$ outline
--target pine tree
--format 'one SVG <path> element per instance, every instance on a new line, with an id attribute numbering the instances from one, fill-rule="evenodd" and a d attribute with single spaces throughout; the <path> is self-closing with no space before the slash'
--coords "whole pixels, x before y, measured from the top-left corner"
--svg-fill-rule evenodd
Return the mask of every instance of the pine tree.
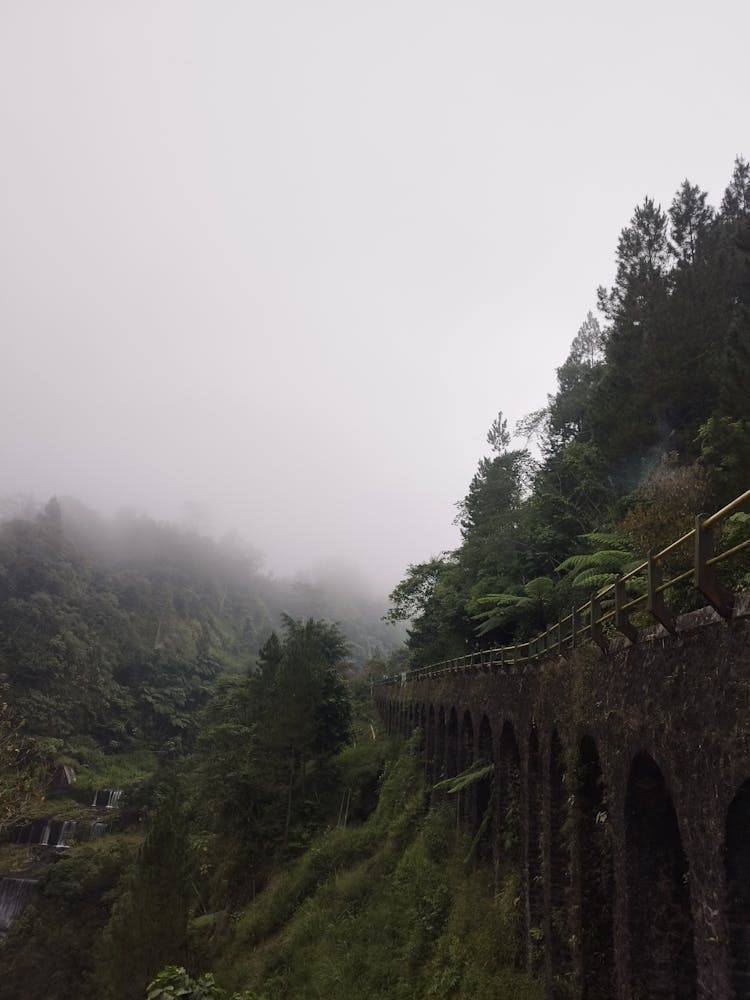
<path id="1" fill-rule="evenodd" d="M 721 214 L 728 223 L 738 223 L 750 216 L 750 163 L 739 155 L 735 160 L 733 173 L 728 186 L 724 194 L 721 207 Z"/>
<path id="2" fill-rule="evenodd" d="M 691 185 L 687 179 L 682 184 L 675 196 L 669 210 L 671 226 L 670 252 L 679 264 L 688 265 L 695 262 L 700 243 L 705 239 L 714 216 L 712 207 L 706 204 L 707 194 L 696 185 Z"/>

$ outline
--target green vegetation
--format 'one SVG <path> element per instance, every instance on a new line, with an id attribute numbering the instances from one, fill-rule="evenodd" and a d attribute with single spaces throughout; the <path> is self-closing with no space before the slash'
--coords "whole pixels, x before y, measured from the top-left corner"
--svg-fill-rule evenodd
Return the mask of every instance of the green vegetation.
<path id="1" fill-rule="evenodd" d="M 680 535 L 696 512 L 717 506 L 750 486 L 750 166 L 739 158 L 719 211 L 711 209 L 703 192 L 685 181 L 667 212 L 646 198 L 619 237 L 615 285 L 598 293 L 604 323 L 587 314 L 545 408 L 518 423 L 516 440 L 537 436 L 540 456 L 517 446 L 501 413 L 490 428 L 486 455 L 458 506 L 461 546 L 412 567 L 391 594 L 390 622 L 410 621 L 408 649 L 399 651 L 372 603 L 334 585 L 322 591 L 308 581 L 283 582 L 262 575 L 257 554 L 234 539 L 218 543 L 136 516 L 101 519 L 73 500 L 57 500 L 0 523 L 0 830 L 3 872 L 38 880 L 38 895 L 15 922 L 0 949 L 0 1000 L 168 1000 L 300 1000 L 304 998 L 536 998 L 539 980 L 520 970 L 518 802 L 505 802 L 499 859 L 490 864 L 487 831 L 479 816 L 474 839 L 456 829 L 455 799 L 481 783 L 486 820 L 495 806 L 491 765 L 484 760 L 438 789 L 426 790 L 415 746 L 397 754 L 374 716 L 366 678 L 533 635 L 645 552 Z M 96 789 L 123 789 L 123 810 L 107 813 L 108 835 L 90 843 L 17 845 L 10 841 L 22 822 L 77 821 L 80 830 L 105 817 L 91 806 Z M 727 544 L 746 536 L 748 514 L 737 513 L 724 528 Z M 730 586 L 750 586 L 750 555 L 733 564 Z M 64 767 L 76 770 L 76 784 L 49 792 L 49 780 Z M 590 693 L 583 672 L 575 695 L 583 711 Z M 687 609 L 691 600 L 688 584 L 670 600 Z"/>
<path id="2" fill-rule="evenodd" d="M 603 324 L 589 312 L 573 340 L 567 360 L 557 371 L 558 387 L 543 409 L 517 422 L 518 438 L 539 441 L 538 459 L 525 447 L 516 447 L 501 412 L 487 435 L 491 456 L 482 458 L 465 498 L 457 506 L 462 539 L 459 549 L 413 566 L 391 594 L 390 621 L 410 621 L 408 644 L 413 665 L 437 661 L 487 646 L 511 644 L 534 636 L 625 569 L 631 560 L 682 535 L 698 511 L 714 510 L 750 486 L 748 385 L 750 381 L 750 165 L 739 157 L 718 212 L 708 206 L 706 193 L 685 180 L 666 212 L 647 197 L 618 237 L 615 278 L 612 288 L 597 290 Z M 745 586 L 750 582 L 750 564 L 743 562 L 733 583 Z M 678 609 L 689 610 L 692 598 L 687 587 L 675 597 Z"/>
<path id="3" fill-rule="evenodd" d="M 261 574 L 258 555 L 236 541 L 215 542 L 144 518 L 122 516 L 104 521 L 77 501 L 52 499 L 41 512 L 0 522 L 0 679 L 15 717 L 25 719 L 26 733 L 38 740 L 41 752 L 59 755 L 86 736 L 97 747 L 118 751 L 146 747 L 178 750 L 194 738 L 196 713 L 206 703 L 219 673 L 241 673 L 251 666 L 282 613 L 304 618 L 315 606 L 330 620 L 342 619 L 348 659 L 359 668 L 373 652 L 384 652 L 396 645 L 396 636 L 379 619 L 382 610 L 373 602 L 350 591 L 344 599 L 332 585 L 318 589 L 301 581 L 279 581 Z"/>
<path id="4" fill-rule="evenodd" d="M 197 980 L 192 978 L 183 967 L 167 966 L 148 987 L 146 1000 L 176 1000 L 181 997 L 185 1000 L 225 1000 L 226 994 L 216 983 L 214 976 L 210 973 L 203 974 Z M 263 1000 L 249 991 L 244 991 L 240 993 L 233 993 L 231 1000 Z"/>
<path id="5" fill-rule="evenodd" d="M 231 988 L 248 984 L 269 1000 L 294 997 L 328 996 L 345 1000 L 355 997 L 403 998 L 420 997 L 533 998 L 543 995 L 539 981 L 516 968 L 518 948 L 518 876 L 510 868 L 502 872 L 497 892 L 492 865 L 467 866 L 463 859 L 467 852 L 467 839 L 455 831 L 455 807 L 442 801 L 428 809 L 419 749 L 409 744 L 399 756 L 390 758 L 376 813 L 361 827 L 332 829 L 319 837 L 296 863 L 272 882 L 262 896 L 239 915 L 217 955 L 216 977 Z"/>

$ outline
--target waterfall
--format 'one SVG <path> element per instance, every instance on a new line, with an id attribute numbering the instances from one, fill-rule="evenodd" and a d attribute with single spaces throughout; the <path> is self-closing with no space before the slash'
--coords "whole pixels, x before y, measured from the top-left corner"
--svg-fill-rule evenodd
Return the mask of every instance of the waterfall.
<path id="1" fill-rule="evenodd" d="M 123 790 L 117 789 L 104 789 L 95 791 L 92 807 L 112 809 L 117 808 Z"/>
<path id="2" fill-rule="evenodd" d="M 45 826 L 41 837 L 39 841 L 39 846 L 48 846 L 51 829 L 51 822 L 52 821 L 48 820 Z"/>
<path id="3" fill-rule="evenodd" d="M 56 845 L 57 848 L 63 848 L 68 847 L 67 840 L 75 835 L 77 825 L 77 821 L 64 821 L 61 826 Z"/>
<path id="4" fill-rule="evenodd" d="M 6 931 L 10 924 L 21 912 L 27 904 L 38 891 L 38 880 L 3 877 L 0 880 L 0 931 Z"/>
<path id="5" fill-rule="evenodd" d="M 107 825 L 100 821 L 95 821 L 91 823 L 90 832 L 90 839 L 96 839 L 104 835 L 107 831 Z"/>
<path id="6" fill-rule="evenodd" d="M 109 796 L 106 808 L 111 809 L 115 808 L 118 806 L 122 791 L 118 789 L 114 790 L 109 790 Z"/>

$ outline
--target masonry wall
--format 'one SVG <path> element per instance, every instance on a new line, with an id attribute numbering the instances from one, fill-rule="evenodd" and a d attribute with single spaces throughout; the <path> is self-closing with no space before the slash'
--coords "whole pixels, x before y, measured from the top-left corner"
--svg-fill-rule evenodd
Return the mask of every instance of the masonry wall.
<path id="1" fill-rule="evenodd" d="M 425 729 L 432 775 L 455 773 L 462 760 L 461 732 L 472 732 L 473 746 L 491 747 L 500 802 L 508 793 L 513 753 L 517 753 L 522 825 L 523 920 L 528 941 L 527 962 L 539 961 L 531 937 L 544 939 L 544 971 L 548 997 L 632 1000 L 693 997 L 707 1000 L 750 998 L 750 783 L 750 689 L 750 602 L 743 600 L 728 624 L 708 610 L 681 619 L 677 636 L 652 629 L 636 644 L 613 649 L 605 656 L 594 646 L 536 665 L 460 669 L 376 688 L 377 701 L 391 731 L 406 733 L 418 725 Z"/>

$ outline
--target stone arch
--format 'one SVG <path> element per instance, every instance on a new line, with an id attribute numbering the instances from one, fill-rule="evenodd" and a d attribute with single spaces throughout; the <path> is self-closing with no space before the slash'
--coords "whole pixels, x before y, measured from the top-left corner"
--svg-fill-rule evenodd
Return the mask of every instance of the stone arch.
<path id="1" fill-rule="evenodd" d="M 485 829 L 477 847 L 477 855 L 480 860 L 493 861 L 492 851 L 494 824 L 491 812 L 493 805 L 493 775 L 489 774 L 476 783 L 476 815 L 477 833 L 482 824 L 485 824 Z M 483 715 L 480 722 L 477 744 L 477 760 L 483 764 L 489 765 L 494 761 L 492 732 L 491 725 L 487 716 Z"/>
<path id="2" fill-rule="evenodd" d="M 582 1000 L 605 1000 L 615 995 L 614 976 L 613 904 L 614 885 L 612 847 L 607 803 L 599 753 L 594 739 L 586 734 L 579 743 L 576 800 L 578 809 L 577 824 L 578 874 L 580 886 L 578 932 L 580 945 L 581 989 Z"/>
<path id="3" fill-rule="evenodd" d="M 725 850 L 725 865 L 727 889 L 727 916 L 732 965 L 732 982 L 735 1000 L 749 1000 L 750 996 L 750 780 L 746 780 L 740 788 L 731 803 L 727 812 Z"/>
<path id="4" fill-rule="evenodd" d="M 519 866 L 521 851 L 520 771 L 520 756 L 518 744 L 513 727 L 509 721 L 505 721 L 502 729 L 498 751 L 497 768 L 497 790 L 500 843 L 500 856 L 507 859 L 511 865 Z"/>
<path id="5" fill-rule="evenodd" d="M 434 773 L 435 783 L 443 779 L 446 775 L 446 716 L 444 707 L 440 706 L 438 713 L 435 741 Z"/>
<path id="6" fill-rule="evenodd" d="M 435 781 L 435 754 L 436 722 L 434 705 L 430 704 L 427 713 L 427 717 L 425 733 L 425 776 L 428 792 Z"/>
<path id="7" fill-rule="evenodd" d="M 458 750 L 459 730 L 457 713 L 455 707 L 452 707 L 449 713 L 446 728 L 445 776 L 448 778 L 454 777 L 458 772 Z"/>
<path id="8" fill-rule="evenodd" d="M 494 848 L 496 860 L 496 882 L 505 883 L 510 878 L 517 878 L 522 871 L 521 777 L 519 747 L 512 724 L 506 720 L 502 728 L 496 758 L 496 831 Z M 521 943 L 523 939 L 523 907 L 518 907 L 519 945 L 515 960 L 519 968 L 525 964 L 525 955 Z"/>
<path id="9" fill-rule="evenodd" d="M 538 733 L 536 727 L 533 723 L 529 732 L 526 783 L 526 801 L 527 807 L 524 870 L 525 868 L 527 937 L 528 953 L 527 957 L 529 969 L 533 971 L 539 967 L 541 958 L 540 944 L 542 937 L 542 927 L 544 919 L 544 897 L 542 851 L 542 767 Z"/>
<path id="10" fill-rule="evenodd" d="M 625 817 L 631 981 L 634 996 L 644 995 L 655 1000 L 687 1000 L 696 996 L 696 972 L 687 860 L 683 849 L 674 807 L 661 770 L 650 755 L 641 751 L 633 758 L 626 792 Z"/>
<path id="11" fill-rule="evenodd" d="M 461 773 L 472 765 L 474 761 L 474 728 L 471 713 L 467 708 L 462 716 L 459 746 L 458 772 Z M 475 797 L 476 789 L 474 785 L 470 785 L 467 789 L 459 793 L 457 805 L 459 821 L 469 832 L 473 832 L 475 826 L 476 808 L 476 802 Z"/>
<path id="12" fill-rule="evenodd" d="M 568 929 L 569 925 L 569 896 L 571 876 L 571 856 L 569 842 L 566 832 L 568 809 L 568 798 L 564 750 L 558 733 L 555 729 L 551 735 L 549 757 L 549 804 L 548 823 L 549 865 L 546 940 L 547 976 L 550 996 L 556 1000 L 560 1000 L 568 995 L 567 987 L 571 966 Z"/>

